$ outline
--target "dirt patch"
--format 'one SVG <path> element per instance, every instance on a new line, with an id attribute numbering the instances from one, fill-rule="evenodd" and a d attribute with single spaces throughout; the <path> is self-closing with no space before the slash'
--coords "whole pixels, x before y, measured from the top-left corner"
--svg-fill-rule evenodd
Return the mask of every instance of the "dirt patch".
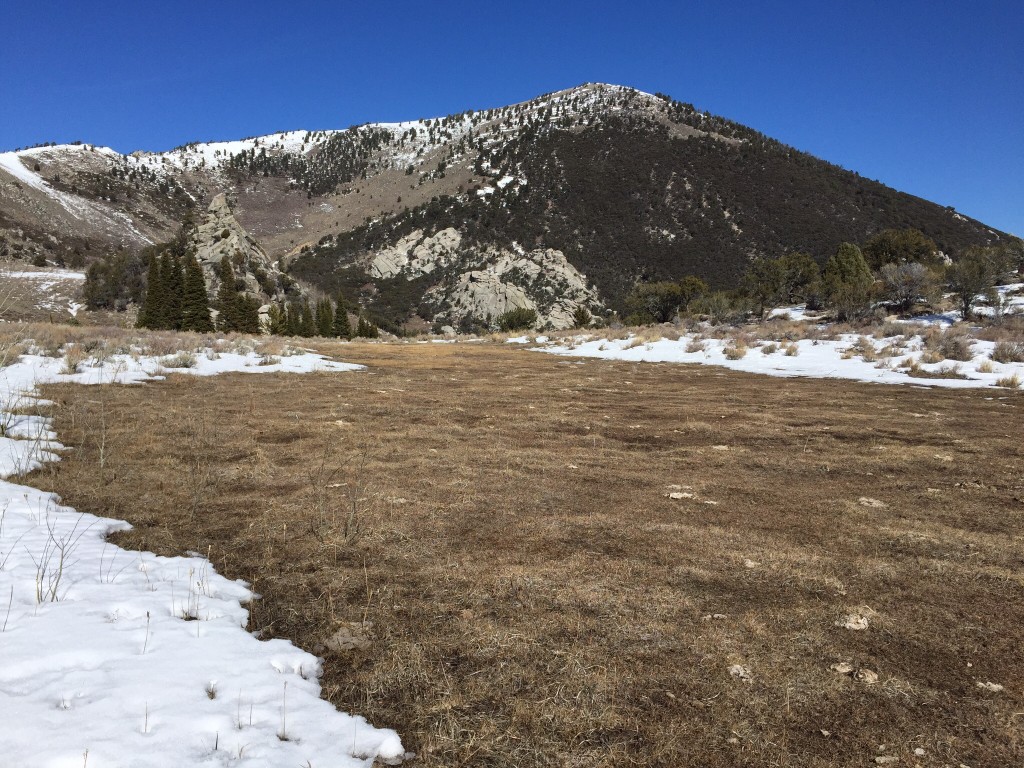
<path id="1" fill-rule="evenodd" d="M 62 442 L 76 449 L 63 462 L 35 477 L 83 511 L 127 519 L 136 527 L 118 543 L 168 553 L 207 552 L 221 573 L 250 581 L 263 598 L 251 606 L 251 628 L 267 636 L 285 636 L 325 657 L 324 694 L 340 707 L 397 730 L 423 766 L 826 766 L 871 764 L 881 745 L 911 766 L 919 748 L 936 764 L 990 766 L 1022 763 L 1024 668 L 1019 652 L 1024 615 L 1024 481 L 1021 448 L 1023 396 L 760 377 L 705 368 L 583 361 L 569 364 L 549 356 L 492 345 L 351 344 L 328 347 L 370 371 L 337 375 L 180 378 L 140 387 L 48 387 Z M 867 605 L 872 611 L 867 627 L 853 632 L 840 624 Z"/>

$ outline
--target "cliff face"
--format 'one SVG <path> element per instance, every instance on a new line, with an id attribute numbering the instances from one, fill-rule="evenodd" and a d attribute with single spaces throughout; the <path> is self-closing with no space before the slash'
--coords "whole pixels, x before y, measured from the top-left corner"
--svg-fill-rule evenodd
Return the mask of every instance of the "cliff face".
<path id="1" fill-rule="evenodd" d="M 221 260 L 226 256 L 231 261 L 237 278 L 244 281 L 246 292 L 256 297 L 263 303 L 282 298 L 289 281 L 260 245 L 238 221 L 234 214 L 226 193 L 220 193 L 213 198 L 203 219 L 189 234 L 190 244 L 203 270 L 209 290 L 213 291 L 218 283 Z"/>

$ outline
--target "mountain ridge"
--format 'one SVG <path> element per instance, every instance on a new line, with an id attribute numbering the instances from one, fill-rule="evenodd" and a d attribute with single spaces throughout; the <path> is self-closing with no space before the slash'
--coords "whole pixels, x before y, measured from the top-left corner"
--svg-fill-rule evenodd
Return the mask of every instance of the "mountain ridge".
<path id="1" fill-rule="evenodd" d="M 182 222 L 197 218 L 217 194 L 229 194 L 236 219 L 279 266 L 310 287 L 332 293 L 341 289 L 398 324 L 418 314 L 423 320 L 465 321 L 464 316 L 439 317 L 451 302 L 436 301 L 438 284 L 459 284 L 459 275 L 495 264 L 482 256 L 506 261 L 520 249 L 556 252 L 588 281 L 594 305 L 618 307 L 632 283 L 697 274 L 718 287 L 732 287 L 751 257 L 804 249 L 822 262 L 841 240 L 861 242 L 884 228 L 916 226 L 953 256 L 969 246 L 999 242 L 1010 236 L 946 207 L 898 191 L 786 145 L 750 128 L 664 96 L 617 85 L 589 83 L 507 106 L 410 121 L 370 123 L 325 131 L 288 131 L 226 142 L 192 142 L 162 153 L 117 151 L 85 144 L 47 146 L 0 154 L 0 256 L 82 265 L 112 250 L 133 250 L 171 238 Z M 379 254 L 419 229 L 430 237 L 447 228 L 459 232 L 461 247 L 432 277 L 405 272 L 411 286 L 400 286 L 401 273 L 382 280 L 369 269 Z M 535 289 L 517 284 L 528 296 Z"/>

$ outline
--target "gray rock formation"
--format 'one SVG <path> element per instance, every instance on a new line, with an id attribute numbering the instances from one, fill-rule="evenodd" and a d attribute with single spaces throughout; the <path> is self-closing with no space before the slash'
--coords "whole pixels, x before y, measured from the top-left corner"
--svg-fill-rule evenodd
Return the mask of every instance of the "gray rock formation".
<path id="1" fill-rule="evenodd" d="M 244 280 L 246 292 L 266 302 L 279 297 L 283 291 L 280 280 L 281 271 L 260 245 L 242 226 L 235 217 L 225 192 L 213 197 L 204 220 L 191 232 L 190 239 L 207 281 L 207 285 L 212 289 L 218 284 L 220 263 L 225 255 L 231 260 L 237 276 Z"/>
<path id="2" fill-rule="evenodd" d="M 492 250 L 476 255 L 463 254 L 463 266 L 470 267 L 433 287 L 425 298 L 437 308 L 439 317 L 458 322 L 470 317 L 493 325 L 501 314 L 517 308 L 534 309 L 538 314 L 538 327 L 567 328 L 573 325 L 575 311 L 582 306 L 591 310 L 601 306 L 597 292 L 587 284 L 586 278 L 567 261 L 561 250 L 541 249 L 529 252 L 519 249 L 517 253 L 501 250 Z"/>
<path id="3" fill-rule="evenodd" d="M 400 240 L 392 247 L 386 248 L 376 253 L 368 269 L 371 276 L 378 278 L 390 278 L 403 273 L 410 279 L 429 273 L 452 264 L 456 261 L 462 238 L 460 233 L 452 227 L 437 232 L 434 236 L 425 236 L 423 230 L 416 230 Z"/>

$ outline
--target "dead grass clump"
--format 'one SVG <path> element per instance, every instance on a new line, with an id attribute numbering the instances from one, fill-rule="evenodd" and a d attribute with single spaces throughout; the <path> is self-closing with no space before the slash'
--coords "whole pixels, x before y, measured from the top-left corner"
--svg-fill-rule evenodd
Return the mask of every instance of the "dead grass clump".
<path id="1" fill-rule="evenodd" d="M 723 349 L 723 353 L 726 358 L 730 360 L 738 360 L 743 358 L 747 354 L 748 348 L 744 345 L 735 342 L 730 344 Z"/>
<path id="2" fill-rule="evenodd" d="M 959 363 L 947 364 L 933 371 L 921 368 L 920 365 L 915 363 L 907 372 L 909 376 L 917 378 L 934 379 L 966 379 L 968 377 L 962 373 L 962 368 Z"/>
<path id="3" fill-rule="evenodd" d="M 779 343 L 771 342 L 761 346 L 761 353 L 767 356 L 773 354 L 779 350 Z"/>
<path id="4" fill-rule="evenodd" d="M 977 371 L 980 373 L 990 373 L 994 372 L 995 368 L 992 361 L 988 359 L 984 359 L 977 367 Z"/>
<path id="5" fill-rule="evenodd" d="M 924 349 L 921 354 L 919 360 L 920 364 L 937 364 L 943 362 L 946 358 L 938 349 Z"/>
<path id="6" fill-rule="evenodd" d="M 66 349 L 64 356 L 64 364 L 61 373 L 70 375 L 79 373 L 84 363 L 89 357 L 82 344 L 70 344 Z"/>
<path id="7" fill-rule="evenodd" d="M 799 355 L 799 346 L 794 342 L 789 342 L 785 347 L 785 355 L 790 357 L 794 357 Z"/>
<path id="8" fill-rule="evenodd" d="M 168 369 L 190 369 L 195 367 L 197 363 L 197 359 L 195 353 L 182 351 L 174 355 L 160 359 L 160 365 Z"/>
<path id="9" fill-rule="evenodd" d="M 1013 389 L 1017 389 L 1021 387 L 1021 379 L 1019 374 L 1015 373 L 1013 374 L 999 379 L 995 382 L 995 386 Z"/>
<path id="10" fill-rule="evenodd" d="M 688 353 L 698 353 L 706 351 L 706 344 L 701 336 L 695 336 L 688 341 L 685 350 Z"/>
<path id="11" fill-rule="evenodd" d="M 904 335 L 908 333 L 907 324 L 890 321 L 885 321 L 874 330 L 873 335 L 875 339 L 880 340 Z"/>
<path id="12" fill-rule="evenodd" d="M 1024 362 L 1024 343 L 1007 341 L 998 341 L 990 354 L 991 359 L 997 362 L 1004 363 L 1015 363 Z"/>

